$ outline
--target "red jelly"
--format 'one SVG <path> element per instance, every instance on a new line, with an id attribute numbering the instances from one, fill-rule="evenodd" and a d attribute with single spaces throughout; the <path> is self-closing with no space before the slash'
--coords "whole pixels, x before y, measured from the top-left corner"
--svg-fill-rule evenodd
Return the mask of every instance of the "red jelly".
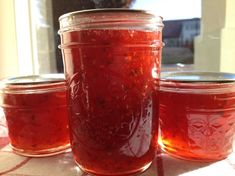
<path id="1" fill-rule="evenodd" d="M 159 143 L 164 151 L 177 157 L 192 160 L 207 161 L 218 160 L 226 158 L 232 151 L 235 132 L 235 76 L 234 74 L 194 72 L 195 73 L 184 72 L 182 73 L 174 73 L 164 76 L 164 80 L 161 81 L 160 88 L 160 136 Z"/>
<path id="2" fill-rule="evenodd" d="M 60 32 L 61 36 L 61 44 L 62 52 L 65 63 L 65 70 L 69 88 L 69 96 L 71 145 L 76 162 L 83 170 L 92 173 L 102 175 L 116 175 L 129 174 L 141 171 L 145 169 L 150 165 L 155 153 L 158 130 L 158 118 L 157 114 L 158 100 L 158 94 L 157 94 L 161 55 L 162 43 L 161 41 L 162 19 L 142 11 L 122 10 L 93 10 L 72 13 L 61 17 L 60 20 L 61 28 Z M 149 23 L 152 19 L 153 23 Z"/>
<path id="3" fill-rule="evenodd" d="M 8 126 L 10 142 L 14 151 L 19 154 L 29 156 L 45 156 L 57 154 L 63 151 L 69 147 L 68 115 L 67 110 L 66 88 L 64 80 L 60 74 L 50 74 L 48 75 L 34 76 L 20 77 L 8 79 L 3 81 L 3 86 L 0 93 L 1 97 L 1 101 L 0 104 L 3 108 Z"/>

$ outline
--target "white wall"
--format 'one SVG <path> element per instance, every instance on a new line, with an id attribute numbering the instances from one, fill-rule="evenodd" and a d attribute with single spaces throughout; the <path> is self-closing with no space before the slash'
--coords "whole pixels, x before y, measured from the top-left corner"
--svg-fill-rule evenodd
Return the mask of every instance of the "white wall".
<path id="1" fill-rule="evenodd" d="M 195 43 L 195 66 L 196 70 L 210 71 L 214 71 L 229 72 L 235 73 L 235 22 L 234 18 L 235 16 L 235 9 L 234 11 L 235 4 L 235 0 L 202 0 L 202 21 L 201 19 L 202 24 L 201 35 L 196 38 Z"/>
<path id="2" fill-rule="evenodd" d="M 3 77 L 16 76 L 18 73 L 18 66 L 17 51 L 16 36 L 15 25 L 14 4 L 14 0 L 0 0 L 0 79 L 5 78 Z"/>

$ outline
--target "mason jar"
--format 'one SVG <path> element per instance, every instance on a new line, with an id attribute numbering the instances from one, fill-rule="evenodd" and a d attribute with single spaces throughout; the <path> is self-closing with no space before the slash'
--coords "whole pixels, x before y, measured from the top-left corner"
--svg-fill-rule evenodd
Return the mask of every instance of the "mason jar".
<path id="1" fill-rule="evenodd" d="M 228 73 L 208 72 L 174 72 L 170 73 L 166 73 L 162 76 L 160 84 L 160 108 L 159 112 L 160 120 L 160 130 L 159 143 L 162 149 L 171 155 L 184 159 L 202 161 L 211 161 L 224 159 L 232 152 L 235 133 L 235 74 Z"/>
<path id="2" fill-rule="evenodd" d="M 67 89 L 64 77 L 62 74 L 49 74 L 45 75 L 36 75 L 8 78 L 1 81 L 0 94 L 0 105 L 3 109 L 6 119 L 10 141 L 10 144 L 14 152 L 21 155 L 33 157 L 38 157 L 54 155 L 63 152 L 70 147 L 69 141 L 68 118 L 68 106 L 66 96 Z"/>
<path id="3" fill-rule="evenodd" d="M 161 61 L 162 41 L 162 18 L 145 11 L 138 10 L 118 9 L 98 9 L 72 12 L 59 17 L 60 27 L 59 33 L 61 38 L 61 49 L 64 62 L 65 73 L 68 87 L 69 106 L 70 112 L 69 121 L 70 127 L 71 145 L 76 163 L 85 171 L 90 173 L 102 175 L 116 175 L 136 173 L 145 170 L 151 163 L 154 157 L 156 147 L 158 132 L 158 87 Z"/>

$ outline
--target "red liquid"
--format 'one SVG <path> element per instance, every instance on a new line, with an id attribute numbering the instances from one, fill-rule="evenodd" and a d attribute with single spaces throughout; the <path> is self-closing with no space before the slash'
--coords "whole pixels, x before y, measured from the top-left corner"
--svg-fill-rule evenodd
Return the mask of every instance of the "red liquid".
<path id="1" fill-rule="evenodd" d="M 59 92 L 36 93 L 32 93 L 24 94 L 20 93 L 16 94 L 11 93 L 7 94 L 3 94 L 3 99 L 4 111 L 6 118 L 9 132 L 9 136 L 11 144 L 16 151 L 24 155 L 43 155 L 49 154 L 54 152 L 58 152 L 56 148 L 65 146 L 69 144 L 69 135 L 67 113 L 66 91 L 57 91 Z"/>
<path id="2" fill-rule="evenodd" d="M 221 89 L 224 87 L 229 87 L 229 85 L 210 84 L 210 86 L 206 84 L 202 85 L 198 84 L 197 89 L 202 88 L 201 93 L 197 90 L 189 90 L 192 92 L 180 92 L 180 90 L 168 91 L 160 90 L 160 138 L 159 142 L 163 150 L 177 157 L 195 160 L 204 160 L 206 161 L 223 159 L 232 152 L 232 147 L 235 131 L 235 86 L 233 85 L 227 92 Z M 217 88 L 218 91 L 213 93 L 209 92 L 205 92 L 205 90 L 210 90 L 206 88 Z M 189 83 L 188 86 L 184 86 L 185 90 L 189 89 L 189 87 L 193 85 Z"/>
<path id="3" fill-rule="evenodd" d="M 70 117 L 71 143 L 76 162 L 86 171 L 97 174 L 108 175 L 127 174 L 137 172 L 144 169 L 146 165 L 150 164 L 154 156 L 156 147 L 158 120 L 157 113 L 157 76 L 154 83 L 152 75 L 159 76 L 160 66 L 160 47 L 161 32 L 150 32 L 127 30 L 99 30 L 87 30 L 63 33 L 62 36 L 62 44 L 72 44 L 63 48 L 66 74 L 70 88 L 69 90 L 70 102 Z"/>

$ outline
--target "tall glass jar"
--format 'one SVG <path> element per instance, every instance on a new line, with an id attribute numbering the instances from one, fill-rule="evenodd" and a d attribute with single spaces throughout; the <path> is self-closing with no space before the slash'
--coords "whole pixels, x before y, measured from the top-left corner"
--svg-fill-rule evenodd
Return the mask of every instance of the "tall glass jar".
<path id="1" fill-rule="evenodd" d="M 84 171 L 101 175 L 118 175 L 135 173 L 146 169 L 151 163 L 154 157 L 158 133 L 158 118 L 157 114 L 158 106 L 158 82 L 160 70 L 162 43 L 162 18 L 144 11 L 121 9 L 99 9 L 74 12 L 60 16 L 60 26 L 61 46 L 69 94 L 70 122 L 71 144 L 75 160 Z"/>

